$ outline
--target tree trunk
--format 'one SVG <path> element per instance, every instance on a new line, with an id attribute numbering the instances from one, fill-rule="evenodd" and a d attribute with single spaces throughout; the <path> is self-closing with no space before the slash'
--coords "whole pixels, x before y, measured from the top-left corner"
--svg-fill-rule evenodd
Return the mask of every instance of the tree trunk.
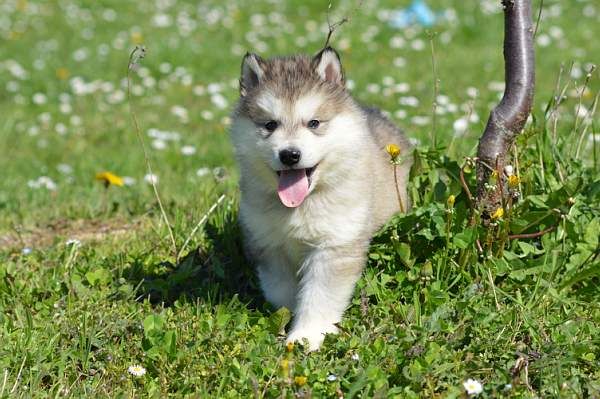
<path id="1" fill-rule="evenodd" d="M 501 187 L 506 187 L 504 172 L 504 167 L 507 155 L 516 137 L 522 130 L 530 113 L 533 101 L 535 73 L 533 35 L 534 31 L 532 19 L 531 0 L 501 0 L 504 8 L 505 30 L 504 46 L 505 76 L 506 86 L 502 100 L 491 112 L 484 133 L 479 141 L 477 171 L 477 200 L 481 210 L 484 223 L 496 209 L 502 205 L 502 196 Z M 490 184 L 490 176 L 494 170 L 498 171 L 498 179 L 502 179 L 503 185 Z"/>

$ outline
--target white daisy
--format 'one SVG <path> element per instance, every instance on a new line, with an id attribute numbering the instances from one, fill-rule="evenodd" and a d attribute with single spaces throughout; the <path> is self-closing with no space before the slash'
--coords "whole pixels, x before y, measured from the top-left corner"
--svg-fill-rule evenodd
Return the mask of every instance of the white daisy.
<path id="1" fill-rule="evenodd" d="M 72 112 L 72 106 L 68 103 L 61 103 L 59 106 L 59 108 L 60 112 L 64 114 L 68 114 Z"/>
<path id="2" fill-rule="evenodd" d="M 459 136 L 465 133 L 468 127 L 468 122 L 467 118 L 463 117 L 454 121 L 453 126 L 455 136 Z"/>
<path id="3" fill-rule="evenodd" d="M 29 180 L 27 183 L 28 187 L 35 189 L 44 188 L 45 188 L 50 191 L 55 191 L 57 188 L 57 184 L 50 178 L 46 176 L 40 176 L 38 179 L 34 180 Z"/>
<path id="4" fill-rule="evenodd" d="M 55 126 L 55 130 L 57 134 L 61 135 L 65 135 L 67 132 L 67 127 L 62 123 L 57 123 Z"/>
<path id="5" fill-rule="evenodd" d="M 402 67 L 406 66 L 407 63 L 405 58 L 401 57 L 395 57 L 393 61 L 393 65 L 396 67 Z"/>
<path id="6" fill-rule="evenodd" d="M 407 96 L 405 97 L 400 97 L 399 100 L 399 104 L 402 105 L 413 107 L 417 107 L 419 105 L 419 101 L 416 97 L 412 96 Z"/>
<path id="7" fill-rule="evenodd" d="M 82 121 L 81 117 L 77 115 L 72 115 L 70 119 L 70 124 L 74 126 L 80 126 L 82 122 Z"/>
<path id="8" fill-rule="evenodd" d="M 220 109 L 224 109 L 228 107 L 228 103 L 224 96 L 219 93 L 216 93 L 211 96 L 211 101 L 216 107 Z"/>
<path id="9" fill-rule="evenodd" d="M 187 123 L 189 121 L 189 117 L 188 110 L 184 107 L 179 105 L 175 105 L 171 107 L 171 113 L 175 116 L 183 123 Z"/>
<path id="10" fill-rule="evenodd" d="M 183 155 L 190 156 L 195 154 L 196 152 L 196 148 L 193 146 L 189 145 L 186 145 L 181 148 L 181 152 Z"/>
<path id="11" fill-rule="evenodd" d="M 211 170 L 210 169 L 206 167 L 202 167 L 196 171 L 196 175 L 199 177 L 202 177 L 210 174 L 211 172 Z"/>
<path id="12" fill-rule="evenodd" d="M 63 174 L 64 174 L 68 175 L 73 173 L 73 169 L 70 165 L 62 163 L 57 165 L 57 170 Z"/>
<path id="13" fill-rule="evenodd" d="M 163 28 L 171 26 L 172 22 L 172 17 L 166 14 L 157 14 L 153 16 L 152 21 L 154 26 L 161 28 Z"/>
<path id="14" fill-rule="evenodd" d="M 136 183 L 136 179 L 132 177 L 128 176 L 123 176 L 123 181 L 126 186 L 131 186 L 135 184 Z"/>
<path id="15" fill-rule="evenodd" d="M 412 123 L 418 126 L 424 126 L 429 124 L 430 122 L 430 117 L 428 116 L 415 116 L 411 118 L 411 123 Z"/>
<path id="16" fill-rule="evenodd" d="M 404 110 L 397 110 L 394 114 L 394 116 L 398 119 L 405 119 L 407 116 L 407 112 Z"/>
<path id="17" fill-rule="evenodd" d="M 144 177 L 144 179 L 147 183 L 152 184 L 157 184 L 159 180 L 158 176 L 154 174 L 146 174 Z"/>
<path id="18" fill-rule="evenodd" d="M 206 92 L 206 90 L 204 86 L 200 85 L 195 85 L 193 89 L 193 93 L 197 96 L 201 96 L 205 94 Z"/>
<path id="19" fill-rule="evenodd" d="M 132 375 L 136 377 L 140 377 L 146 374 L 146 370 L 143 366 L 137 365 L 132 365 L 128 367 L 127 371 Z"/>
<path id="20" fill-rule="evenodd" d="M 165 149 L 167 145 L 165 141 L 160 139 L 154 139 L 151 144 L 153 148 L 158 149 L 156 150 L 161 150 Z"/>
<path id="21" fill-rule="evenodd" d="M 39 93 L 35 93 L 32 98 L 33 103 L 37 105 L 41 105 L 46 104 L 47 100 L 47 98 L 45 94 L 41 93 L 37 92 Z"/>
<path id="22" fill-rule="evenodd" d="M 423 50 L 425 48 L 425 44 L 424 40 L 420 39 L 416 39 L 410 43 L 413 50 L 419 51 Z"/>
<path id="23" fill-rule="evenodd" d="M 202 118 L 206 120 L 212 120 L 214 116 L 212 112 L 208 110 L 203 110 L 200 115 L 201 115 Z"/>
<path id="24" fill-rule="evenodd" d="M 474 87 L 468 87 L 466 90 L 467 95 L 472 98 L 473 98 L 477 97 L 478 93 L 478 89 Z"/>
<path id="25" fill-rule="evenodd" d="M 466 391 L 468 395 L 477 395 L 483 392 L 483 385 L 478 381 L 470 378 L 463 382 L 463 386 Z"/>
<path id="26" fill-rule="evenodd" d="M 551 41 L 551 37 L 545 34 L 542 34 L 538 36 L 536 41 L 538 45 L 542 47 L 546 47 L 550 45 L 552 40 Z"/>

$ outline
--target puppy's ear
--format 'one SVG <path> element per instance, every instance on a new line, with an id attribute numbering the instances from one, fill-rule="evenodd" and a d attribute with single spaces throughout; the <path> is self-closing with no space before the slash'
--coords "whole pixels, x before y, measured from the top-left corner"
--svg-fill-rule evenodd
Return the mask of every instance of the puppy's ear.
<path id="1" fill-rule="evenodd" d="M 263 68 L 265 63 L 263 59 L 254 53 L 247 53 L 244 58 L 242 63 L 240 83 L 240 94 L 243 98 L 252 89 L 258 86 L 264 74 Z"/>
<path id="2" fill-rule="evenodd" d="M 326 47 L 317 54 L 313 59 L 313 65 L 318 75 L 324 80 L 335 84 L 342 85 L 344 84 L 344 77 L 341 62 L 338 54 L 332 47 Z"/>

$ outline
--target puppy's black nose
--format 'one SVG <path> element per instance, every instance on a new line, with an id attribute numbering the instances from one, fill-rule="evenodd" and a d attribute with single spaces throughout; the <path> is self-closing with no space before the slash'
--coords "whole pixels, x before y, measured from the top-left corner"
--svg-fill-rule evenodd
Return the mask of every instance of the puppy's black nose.
<path id="1" fill-rule="evenodd" d="M 279 157 L 281 162 L 285 165 L 290 166 L 294 165 L 298 163 L 301 157 L 301 151 L 296 148 L 291 147 L 281 150 L 279 153 Z"/>

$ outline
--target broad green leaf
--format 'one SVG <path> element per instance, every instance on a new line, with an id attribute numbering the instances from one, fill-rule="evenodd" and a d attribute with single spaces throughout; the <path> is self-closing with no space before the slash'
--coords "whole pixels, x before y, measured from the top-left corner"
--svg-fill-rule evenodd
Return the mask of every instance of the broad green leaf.
<path id="1" fill-rule="evenodd" d="M 584 237 L 585 242 L 590 245 L 590 249 L 595 249 L 598 245 L 598 241 L 600 233 L 600 219 L 593 219 L 587 226 L 585 230 Z"/>
<path id="2" fill-rule="evenodd" d="M 398 254 L 400 258 L 404 263 L 409 264 L 410 260 L 411 251 L 410 246 L 409 244 L 403 242 L 396 244 L 396 249 Z"/>
<path id="3" fill-rule="evenodd" d="M 269 328 L 274 334 L 278 334 L 282 333 L 287 325 L 291 319 L 291 312 L 285 307 L 281 307 L 269 317 Z"/>
<path id="4" fill-rule="evenodd" d="M 520 240 L 517 244 L 523 253 L 522 256 L 526 256 L 532 254 L 537 255 L 535 254 L 540 254 L 544 253 L 544 250 L 537 249 L 536 247 L 531 244 L 527 242 L 521 241 Z"/>
<path id="5" fill-rule="evenodd" d="M 171 330 L 166 332 L 163 338 L 163 345 L 168 356 L 172 358 L 176 355 L 177 351 L 176 342 L 176 332 L 173 330 Z"/>
<path id="6" fill-rule="evenodd" d="M 108 284 L 111 280 L 111 273 L 107 269 L 103 268 L 97 268 L 97 269 L 90 271 L 85 274 L 86 279 L 91 286 L 104 285 Z"/>
<path id="7" fill-rule="evenodd" d="M 456 247 L 461 249 L 465 249 L 472 245 L 475 241 L 475 228 L 470 227 L 465 229 L 461 232 L 457 234 L 453 237 L 453 242 Z"/>
<path id="8" fill-rule="evenodd" d="M 543 195 L 531 195 L 526 198 L 526 202 L 527 201 L 539 208 L 544 209 L 548 209 L 548 205 L 546 204 L 547 198 L 547 196 Z"/>
<path id="9" fill-rule="evenodd" d="M 162 332 L 164 329 L 164 323 L 165 325 L 164 319 L 161 315 L 153 314 L 148 316 L 144 320 L 143 324 L 144 328 L 144 333 L 147 335 L 153 332 Z"/>
<path id="10" fill-rule="evenodd" d="M 600 262 L 596 262 L 595 264 L 588 268 L 580 272 L 576 273 L 576 275 L 564 282 L 560 285 L 560 289 L 564 289 L 570 287 L 575 284 L 592 278 L 600 276 Z"/>

